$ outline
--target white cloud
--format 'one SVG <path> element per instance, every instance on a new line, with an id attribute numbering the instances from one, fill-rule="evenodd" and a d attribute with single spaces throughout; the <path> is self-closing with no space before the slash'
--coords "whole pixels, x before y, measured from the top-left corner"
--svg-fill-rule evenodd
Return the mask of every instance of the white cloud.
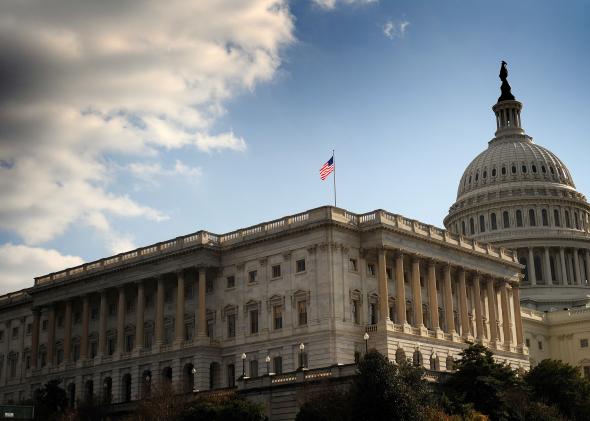
<path id="1" fill-rule="evenodd" d="M 347 5 L 354 5 L 352 4 L 364 5 L 376 3 L 380 0 L 311 0 L 320 7 L 324 9 L 329 10 L 333 9 L 340 3 Z"/>
<path id="2" fill-rule="evenodd" d="M 135 162 L 128 165 L 127 169 L 137 177 L 154 185 L 158 184 L 158 178 L 163 177 L 181 176 L 186 177 L 191 177 L 192 180 L 198 180 L 202 174 L 202 169 L 199 167 L 195 167 L 187 166 L 179 160 L 176 160 L 174 167 L 167 169 L 162 167 L 160 163 Z"/>
<path id="3" fill-rule="evenodd" d="M 149 177 L 179 175 L 199 178 L 202 170 L 177 162 L 173 169 L 162 169 L 156 164 L 139 163 L 152 160 L 170 149 L 193 148 L 201 152 L 242 151 L 246 149 L 246 141 L 232 132 L 211 134 L 213 125 L 222 114 L 227 100 L 272 79 L 280 65 L 282 48 L 293 42 L 293 18 L 288 10 L 287 0 L 145 1 L 92 2 L 3 0 L 0 18 L 0 128 L 0 229 L 17 233 L 28 245 L 38 245 L 65 233 L 73 223 L 83 223 L 102 233 L 112 250 L 132 247 L 130 235 L 113 232 L 111 217 L 145 218 L 156 222 L 167 218 L 163 212 L 141 204 L 124 195 L 113 193 L 112 186 L 117 182 L 119 158 L 139 162 L 129 170 L 139 177 Z"/>
<path id="4" fill-rule="evenodd" d="M 404 38 L 407 28 L 410 24 L 410 22 L 406 21 L 395 22 L 389 19 L 382 27 L 383 33 L 386 37 L 390 39 L 399 38 Z"/>
<path id="5" fill-rule="evenodd" d="M 79 265 L 84 262 L 80 257 L 68 255 L 63 255 L 55 250 L 8 243 L 0 246 L 0 294 L 8 292 L 14 291 L 33 286 L 34 281 L 34 277 L 61 270 L 65 268 Z"/>

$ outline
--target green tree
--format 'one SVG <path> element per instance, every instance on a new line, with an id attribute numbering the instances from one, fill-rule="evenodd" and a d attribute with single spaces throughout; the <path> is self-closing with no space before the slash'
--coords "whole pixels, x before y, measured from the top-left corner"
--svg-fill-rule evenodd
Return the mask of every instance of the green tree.
<path id="1" fill-rule="evenodd" d="M 67 396 L 65 390 L 60 387 L 59 388 L 60 380 L 51 380 L 45 384 L 42 388 L 36 391 L 33 398 L 33 403 L 35 407 L 35 420 L 51 421 L 59 419 L 65 411 L 67 406 Z"/>
<path id="2" fill-rule="evenodd" d="M 296 421 L 346 421 L 350 420 L 350 397 L 348 391 L 343 391 L 326 384 L 324 390 L 320 392 L 314 391 L 311 398 L 306 401 L 301 407 L 296 417 Z"/>
<path id="3" fill-rule="evenodd" d="M 188 404 L 176 419 L 179 421 L 262 421 L 266 420 L 263 406 L 234 396 L 229 398 L 213 400 L 205 399 L 199 399 Z"/>
<path id="4" fill-rule="evenodd" d="M 572 420 L 587 420 L 590 416 L 590 382 L 582 377 L 578 369 L 566 363 L 556 360 L 545 359 L 536 366 L 525 376 L 525 380 L 530 389 L 532 394 L 532 398 L 549 405 L 555 405 L 563 415 Z"/>
<path id="5" fill-rule="evenodd" d="M 456 364 L 456 372 L 445 381 L 442 386 L 444 391 L 450 399 L 454 410 L 458 410 L 464 413 L 469 411 L 471 407 L 487 415 L 493 420 L 523 419 L 516 413 L 521 409 L 512 404 L 516 400 L 527 398 L 523 386 L 522 381 L 509 366 L 495 362 L 491 351 L 480 344 L 471 344 L 460 354 L 461 358 Z"/>

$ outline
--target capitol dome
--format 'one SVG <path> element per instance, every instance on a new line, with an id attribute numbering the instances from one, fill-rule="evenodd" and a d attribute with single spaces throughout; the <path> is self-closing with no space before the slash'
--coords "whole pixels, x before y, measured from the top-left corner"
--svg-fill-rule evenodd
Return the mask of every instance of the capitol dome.
<path id="1" fill-rule="evenodd" d="M 488 142 L 488 147 L 467 166 L 459 182 L 456 201 L 450 208 L 444 224 L 447 229 L 455 233 L 516 250 L 520 262 L 525 267 L 522 285 L 522 302 L 526 306 L 542 310 L 551 310 L 583 305 L 590 303 L 590 207 L 584 195 L 577 191 L 571 174 L 566 166 L 553 152 L 535 143 L 522 127 L 521 117 L 522 103 L 516 100 L 510 91 L 510 87 L 504 77 L 502 88 L 502 95 L 493 107 L 497 126 L 494 138 Z"/>

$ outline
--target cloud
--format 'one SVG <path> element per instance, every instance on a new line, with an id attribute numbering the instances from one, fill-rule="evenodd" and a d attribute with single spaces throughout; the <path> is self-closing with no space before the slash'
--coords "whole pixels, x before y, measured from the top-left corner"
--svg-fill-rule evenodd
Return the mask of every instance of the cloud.
<path id="1" fill-rule="evenodd" d="M 382 27 L 383 33 L 386 37 L 390 39 L 399 38 L 403 38 L 405 35 L 407 27 L 410 25 L 410 22 L 406 21 L 395 22 L 389 19 Z"/>
<path id="2" fill-rule="evenodd" d="M 330 10 L 334 9 L 337 5 L 339 3 L 347 5 L 354 5 L 352 4 L 360 5 L 364 5 L 376 3 L 380 0 L 311 0 L 321 8 L 326 10 Z"/>
<path id="3" fill-rule="evenodd" d="M 127 168 L 132 174 L 141 179 L 155 185 L 158 184 L 157 179 L 161 177 L 181 176 L 185 177 L 189 177 L 194 180 L 198 180 L 202 174 L 202 169 L 199 167 L 191 167 L 186 165 L 179 160 L 176 160 L 174 167 L 167 169 L 162 167 L 158 162 L 154 163 L 136 162 L 129 164 Z"/>
<path id="4" fill-rule="evenodd" d="M 80 265 L 84 262 L 80 257 L 68 255 L 63 255 L 55 250 L 8 243 L 0 246 L 0 294 L 8 292 L 14 291 L 33 286 L 34 281 L 34 277 L 53 272 L 69 267 Z"/>
<path id="5" fill-rule="evenodd" d="M 110 221 L 113 217 L 143 218 L 157 222 L 168 218 L 163 212 L 137 202 L 130 197 L 113 192 L 122 162 L 138 161 L 128 169 L 138 177 L 175 176 L 199 177 L 202 171 L 179 162 L 170 170 L 148 163 L 173 149 L 190 148 L 207 153 L 227 151 L 240 152 L 246 150 L 246 141 L 232 132 L 211 133 L 213 125 L 225 112 L 224 105 L 228 100 L 272 79 L 280 65 L 282 49 L 293 42 L 293 19 L 286 0 L 146 1 L 88 2 L 3 0 L 0 18 L 0 184 L 0 230 L 16 232 L 27 245 L 39 245 L 65 233 L 72 224 L 82 223 L 102 233 L 110 248 L 119 250 L 133 246 L 129 235 L 115 232 Z"/>

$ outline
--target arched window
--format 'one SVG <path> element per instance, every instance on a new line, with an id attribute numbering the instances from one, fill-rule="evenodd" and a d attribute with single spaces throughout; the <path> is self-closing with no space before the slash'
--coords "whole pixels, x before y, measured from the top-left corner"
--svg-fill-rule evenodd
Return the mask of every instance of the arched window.
<path id="1" fill-rule="evenodd" d="M 466 226 L 465 221 L 461 221 L 462 227 L 462 235 L 466 235 Z"/>
<path id="2" fill-rule="evenodd" d="M 543 226 L 547 226 L 549 225 L 548 220 L 548 216 L 547 211 L 546 209 L 542 209 L 542 224 Z"/>
<path id="3" fill-rule="evenodd" d="M 526 165 L 522 165 L 521 169 L 523 174 L 526 174 L 527 173 L 527 169 Z"/>
<path id="4" fill-rule="evenodd" d="M 511 170 L 512 174 L 516 174 L 517 169 L 516 165 L 512 165 Z"/>
<path id="5" fill-rule="evenodd" d="M 68 406 L 72 408 L 75 406 L 76 401 L 75 397 L 76 395 L 76 387 L 75 383 L 69 383 L 67 387 Z"/>
<path id="6" fill-rule="evenodd" d="M 476 234 L 475 233 L 474 219 L 470 218 L 470 234 L 472 235 Z"/>
<path id="7" fill-rule="evenodd" d="M 522 227 L 523 225 L 522 211 L 521 210 L 517 210 L 516 213 L 516 223 L 517 227 Z"/>
<path id="8" fill-rule="evenodd" d="M 501 170 L 502 175 L 506 175 L 506 168 L 504 165 Z"/>
<path id="9" fill-rule="evenodd" d="M 556 227 L 560 227 L 561 225 L 560 220 L 560 216 L 559 211 L 560 210 L 556 209 L 554 211 L 554 223 Z"/>
<path id="10" fill-rule="evenodd" d="M 172 382 L 172 369 L 169 365 L 162 370 L 162 379 L 164 383 L 171 384 Z"/>
<path id="11" fill-rule="evenodd" d="M 109 404 L 112 400 L 112 379 L 111 377 L 107 377 L 103 380 L 102 401 L 105 404 Z"/>
<path id="12" fill-rule="evenodd" d="M 496 168 L 493 168 L 492 171 L 492 177 L 495 177 L 496 175 Z"/>
<path id="13" fill-rule="evenodd" d="M 93 398 L 93 381 L 88 379 L 85 383 L 84 390 L 84 401 L 88 403 L 92 402 Z"/>
<path id="14" fill-rule="evenodd" d="M 546 173 L 547 171 L 545 166 L 543 164 L 541 168 L 541 169 L 543 173 Z"/>
<path id="15" fill-rule="evenodd" d="M 484 215 L 480 215 L 479 218 L 479 229 L 481 233 L 485 232 L 485 220 Z"/>
<path id="16" fill-rule="evenodd" d="M 487 175 L 487 171 L 485 169 L 483 172 L 483 179 L 486 179 Z"/>
<path id="17" fill-rule="evenodd" d="M 151 392 L 151 386 L 152 378 L 151 371 L 147 370 L 144 370 L 142 374 L 141 383 L 141 396 L 142 398 L 149 397 Z"/>
<path id="18" fill-rule="evenodd" d="M 565 210 L 565 220 L 566 228 L 571 228 L 571 224 L 569 212 L 568 210 Z"/>
<path id="19" fill-rule="evenodd" d="M 537 173 L 537 169 L 536 165 L 533 164 L 532 167 L 532 171 L 533 173 Z"/>
<path id="20" fill-rule="evenodd" d="M 497 224 L 496 215 L 495 213 L 491 213 L 490 218 L 491 226 L 491 230 L 497 230 Z"/>
<path id="21" fill-rule="evenodd" d="M 536 217 L 535 210 L 533 209 L 529 209 L 529 225 L 533 227 L 536 226 Z"/>
<path id="22" fill-rule="evenodd" d="M 188 363 L 184 365 L 183 374 L 183 390 L 185 393 L 189 393 L 193 391 L 194 387 L 194 383 L 195 371 L 194 366 L 192 363 Z"/>
<path id="23" fill-rule="evenodd" d="M 131 400 L 131 393 L 132 383 L 131 374 L 127 373 L 123 376 L 122 381 L 122 387 L 123 397 L 122 395 L 123 402 L 130 402 Z"/>
<path id="24" fill-rule="evenodd" d="M 478 181 L 479 177 L 479 172 L 476 172 L 475 179 L 475 181 Z"/>
<path id="25" fill-rule="evenodd" d="M 220 368 L 219 363 L 215 362 L 211 362 L 213 363 L 210 363 L 209 372 L 209 389 L 214 389 L 220 387 Z"/>
<path id="26" fill-rule="evenodd" d="M 503 228 L 509 228 L 510 223 L 509 219 L 509 215 L 508 211 L 504 211 L 503 214 Z"/>
<path id="27" fill-rule="evenodd" d="M 579 216 L 578 212 L 575 212 L 574 214 L 575 228 L 579 230 L 580 229 Z"/>

